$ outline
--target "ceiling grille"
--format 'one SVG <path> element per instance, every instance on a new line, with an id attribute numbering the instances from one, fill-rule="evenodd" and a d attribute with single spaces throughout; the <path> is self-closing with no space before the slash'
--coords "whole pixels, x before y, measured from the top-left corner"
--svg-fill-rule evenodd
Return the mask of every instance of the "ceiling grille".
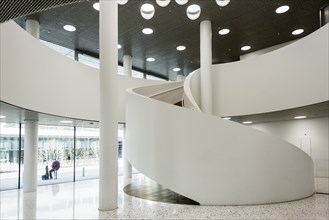
<path id="1" fill-rule="evenodd" d="M 33 14 L 39 12 L 58 7 L 75 3 L 84 1 L 86 0 L 0 0 L 0 23 L 2 23 L 11 19 Z"/>

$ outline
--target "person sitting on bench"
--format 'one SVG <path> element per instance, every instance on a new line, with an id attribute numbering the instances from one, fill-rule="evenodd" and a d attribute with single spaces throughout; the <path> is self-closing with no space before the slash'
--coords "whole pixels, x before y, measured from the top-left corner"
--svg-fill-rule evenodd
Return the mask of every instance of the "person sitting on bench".
<path id="1" fill-rule="evenodd" d="M 50 175 L 50 179 L 54 178 L 52 176 L 52 172 L 57 171 L 55 173 L 59 170 L 60 166 L 60 162 L 56 160 L 55 159 L 52 163 L 51 167 L 53 168 L 49 171 Z M 57 179 L 57 174 L 56 177 Z"/>

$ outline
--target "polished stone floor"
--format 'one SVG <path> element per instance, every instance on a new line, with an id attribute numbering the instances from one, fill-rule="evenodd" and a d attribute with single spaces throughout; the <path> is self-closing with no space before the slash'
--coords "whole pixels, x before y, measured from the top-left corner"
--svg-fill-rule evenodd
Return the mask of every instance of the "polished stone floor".
<path id="1" fill-rule="evenodd" d="M 309 220 L 318 219 L 329 219 L 329 196 L 326 194 L 316 194 L 306 199 L 290 202 L 263 205 L 243 206 L 207 206 L 181 205 L 151 201 L 130 196 L 126 194 L 122 190 L 124 186 L 133 182 L 144 181 L 145 177 L 142 174 L 134 175 L 132 180 L 124 181 L 122 177 L 119 177 L 118 209 L 111 211 L 98 211 L 98 180 L 90 180 L 78 182 L 44 186 L 40 186 L 37 193 L 25 193 L 21 190 L 0 191 L 1 211 L 0 219 L 101 219 L 305 219 Z"/>

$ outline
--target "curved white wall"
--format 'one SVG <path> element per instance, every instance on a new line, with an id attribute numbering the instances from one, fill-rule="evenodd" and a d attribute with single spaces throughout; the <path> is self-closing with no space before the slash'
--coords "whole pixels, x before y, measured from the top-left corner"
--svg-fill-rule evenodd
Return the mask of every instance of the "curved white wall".
<path id="1" fill-rule="evenodd" d="M 1 36 L 0 73 L 1 81 L 0 100 L 17 106 L 36 111 L 61 116 L 82 119 L 95 120 L 99 120 L 99 71 L 70 59 L 48 48 L 21 28 L 15 22 L 11 21 L 10 22 L 2 23 L 0 31 Z M 117 79 L 119 87 L 118 92 L 120 103 L 120 115 L 118 121 L 125 122 L 125 89 L 138 86 L 159 84 L 160 82 L 133 78 L 118 75 Z"/>
<path id="2" fill-rule="evenodd" d="M 214 111 L 215 115 L 226 116 L 244 115 L 275 111 L 308 105 L 329 100 L 328 83 L 329 79 L 328 75 L 329 45 L 328 41 L 329 31 L 329 23 L 327 25 L 307 36 L 289 45 L 269 53 L 256 57 L 241 61 L 225 64 L 213 65 Z"/>
<path id="3" fill-rule="evenodd" d="M 272 203 L 299 199 L 312 195 L 314 191 L 313 163 L 311 158 L 302 151 L 289 143 L 246 126 L 217 117 L 168 104 L 136 94 L 131 91 L 127 97 L 127 116 L 126 151 L 128 160 L 141 172 L 168 188 L 196 201 L 203 205 L 232 205 Z"/>

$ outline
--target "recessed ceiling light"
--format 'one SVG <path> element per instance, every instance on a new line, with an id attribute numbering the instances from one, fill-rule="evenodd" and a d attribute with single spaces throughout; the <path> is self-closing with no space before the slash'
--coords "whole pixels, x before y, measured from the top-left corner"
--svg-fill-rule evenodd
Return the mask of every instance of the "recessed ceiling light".
<path id="1" fill-rule="evenodd" d="M 188 6 L 187 10 L 186 14 L 187 12 L 187 17 L 191 20 L 195 20 L 199 17 L 201 13 L 201 9 L 199 5 L 195 4 L 191 4 L 193 5 Z"/>
<path id="2" fill-rule="evenodd" d="M 151 57 L 150 57 L 146 59 L 148 62 L 154 62 L 155 60 L 155 58 Z"/>
<path id="3" fill-rule="evenodd" d="M 182 51 L 186 49 L 186 47 L 182 45 L 178 46 L 175 48 L 179 51 Z"/>
<path id="4" fill-rule="evenodd" d="M 230 117 L 225 117 L 222 119 L 229 120 L 232 118 Z"/>
<path id="5" fill-rule="evenodd" d="M 162 7 L 166 7 L 170 2 L 170 0 L 156 0 L 157 4 Z"/>
<path id="6" fill-rule="evenodd" d="M 241 50 L 246 51 L 252 48 L 249 46 L 243 46 L 241 49 Z"/>
<path id="7" fill-rule="evenodd" d="M 285 5 L 282 5 L 284 6 L 281 6 L 276 9 L 276 13 L 281 14 L 287 12 L 289 10 L 289 6 Z"/>
<path id="8" fill-rule="evenodd" d="M 149 28 L 144 28 L 142 31 L 143 33 L 148 35 L 153 33 L 153 29 Z"/>
<path id="9" fill-rule="evenodd" d="M 98 3 L 100 2 L 97 2 L 93 4 L 93 8 L 98 11 L 99 11 L 100 4 Z"/>
<path id="10" fill-rule="evenodd" d="M 127 3 L 129 1 L 127 0 L 117 0 L 117 2 L 119 5 L 123 5 Z"/>
<path id="11" fill-rule="evenodd" d="M 298 116 L 294 117 L 294 119 L 304 119 L 308 117 L 306 116 Z"/>
<path id="12" fill-rule="evenodd" d="M 181 70 L 180 68 L 174 68 L 173 71 L 177 72 Z"/>
<path id="13" fill-rule="evenodd" d="M 2 115 L 0 115 L 0 119 L 6 118 L 6 116 Z"/>
<path id="14" fill-rule="evenodd" d="M 220 35 L 225 35 L 229 33 L 231 31 L 229 29 L 225 28 L 226 29 L 221 29 L 219 32 Z"/>
<path id="15" fill-rule="evenodd" d="M 177 4 L 182 5 L 186 4 L 188 1 L 189 0 L 175 0 Z"/>
<path id="16" fill-rule="evenodd" d="M 73 32 L 77 29 L 73 26 L 71 25 L 64 25 L 63 27 L 66 31 Z"/>
<path id="17" fill-rule="evenodd" d="M 304 29 L 296 29 L 298 30 L 294 30 L 292 33 L 292 35 L 298 35 L 304 32 Z"/>
<path id="18" fill-rule="evenodd" d="M 121 49 L 122 47 L 119 43 L 118 45 L 118 49 Z"/>
<path id="19" fill-rule="evenodd" d="M 63 120 L 59 122 L 61 123 L 68 124 L 73 122 L 69 120 L 68 120 Z"/>
<path id="20" fill-rule="evenodd" d="M 150 4 L 146 3 L 147 4 L 143 4 L 140 9 L 140 12 L 143 18 L 148 20 L 152 18 L 154 16 L 155 12 L 154 6 Z"/>
<path id="21" fill-rule="evenodd" d="M 216 0 L 216 2 L 219 6 L 224 7 L 230 3 L 230 0 Z"/>
<path id="22" fill-rule="evenodd" d="M 244 121 L 243 124 L 252 124 L 254 122 L 250 121 Z"/>

